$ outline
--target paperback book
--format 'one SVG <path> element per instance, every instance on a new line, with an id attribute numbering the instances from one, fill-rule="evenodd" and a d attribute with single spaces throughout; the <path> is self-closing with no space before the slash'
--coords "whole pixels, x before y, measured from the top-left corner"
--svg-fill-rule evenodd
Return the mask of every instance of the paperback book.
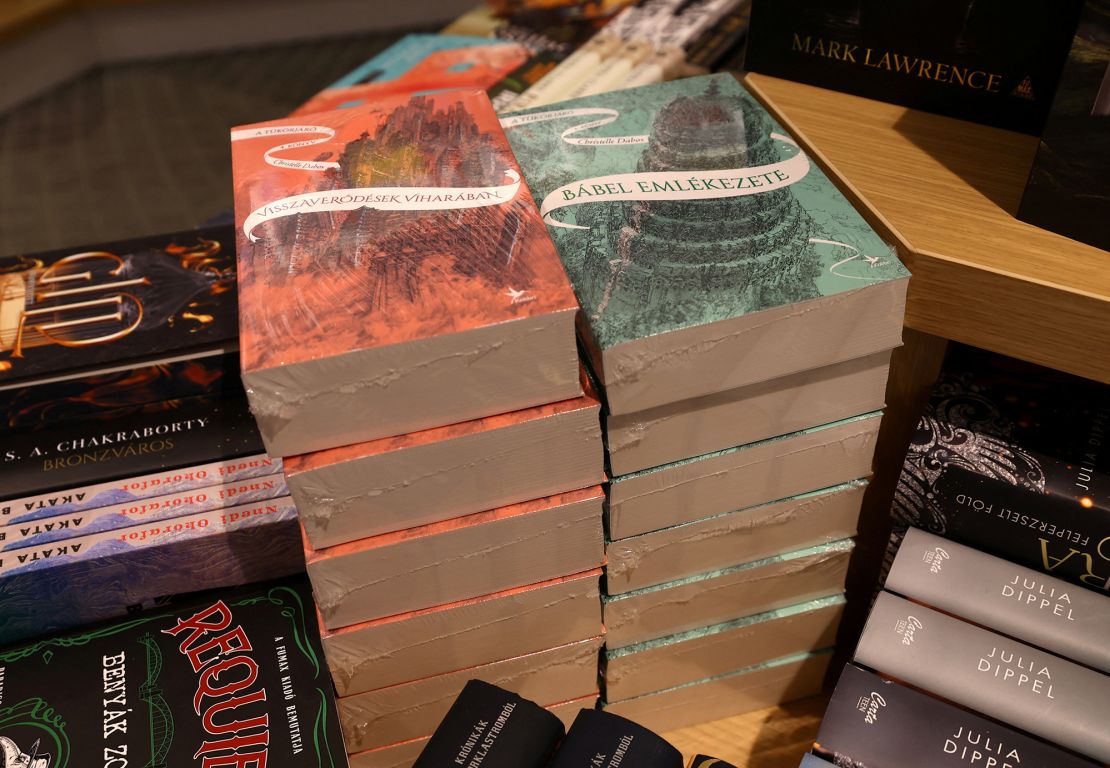
<path id="1" fill-rule="evenodd" d="M 712 75 L 607 93 L 509 114 L 501 120 L 583 307 L 580 329 L 612 414 L 618 415 L 727 390 L 888 350 L 899 345 L 907 274 L 893 250 L 870 227 L 796 143 L 731 75 Z"/>
<path id="2" fill-rule="evenodd" d="M 578 714 L 548 768 L 577 768 L 595 761 L 599 768 L 616 768 L 622 764 L 642 768 L 683 768 L 683 759 L 681 753 L 661 737 L 635 722 L 611 713 L 598 710 L 582 710 Z"/>
<path id="3" fill-rule="evenodd" d="M 283 456 L 325 449 L 564 400 L 581 394 L 573 326 L 578 304 L 488 100 L 480 91 L 452 91 L 384 100 L 365 106 L 237 128 L 231 132 L 239 258 L 242 375 L 269 454 Z"/>

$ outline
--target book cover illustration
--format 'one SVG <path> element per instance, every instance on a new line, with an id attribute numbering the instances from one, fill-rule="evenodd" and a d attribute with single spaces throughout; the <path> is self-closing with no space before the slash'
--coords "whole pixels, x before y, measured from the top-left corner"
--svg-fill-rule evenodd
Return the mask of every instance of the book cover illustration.
<path id="1" fill-rule="evenodd" d="M 501 121 L 525 171 L 584 311 L 592 343 L 603 350 L 634 340 L 854 290 L 908 275 L 894 254 L 811 161 L 731 75 L 715 75 L 603 94 L 510 114 Z"/>
<path id="2" fill-rule="evenodd" d="M 268 765 L 286 768 L 343 768 L 347 765 L 327 668 L 313 626 L 311 596 L 303 578 L 203 596 L 68 636 L 53 637 L 0 652 L 5 685 L 0 696 L 0 764 L 6 768 L 86 768 L 93 764 L 119 768 L 145 766 L 168 768 Z"/>
<path id="3" fill-rule="evenodd" d="M 1042 129 L 1075 27 L 1083 0 L 1067 0 L 1050 4 L 1004 0 L 948 0 L 923 4 L 911 0 L 754 0 L 745 69 L 995 126 L 1037 135 Z"/>
<path id="4" fill-rule="evenodd" d="M 394 80 L 400 78 L 420 64 L 431 54 L 444 51 L 496 45 L 498 41 L 489 38 L 469 35 L 425 34 L 409 34 L 328 86 L 329 90 Z"/>
<path id="5" fill-rule="evenodd" d="M 223 227 L 92 246 L 80 251 L 74 249 L 0 258 L 0 385 L 39 379 L 107 366 L 132 366 L 136 360 L 158 356 L 174 357 L 194 350 L 221 347 L 234 348 L 237 323 L 234 240 L 232 229 Z"/>
<path id="6" fill-rule="evenodd" d="M 455 91 L 385 101 L 369 106 L 238 128 L 232 134 L 239 249 L 242 373 L 345 354 L 575 308 L 574 297 L 490 105 L 481 92 Z"/>

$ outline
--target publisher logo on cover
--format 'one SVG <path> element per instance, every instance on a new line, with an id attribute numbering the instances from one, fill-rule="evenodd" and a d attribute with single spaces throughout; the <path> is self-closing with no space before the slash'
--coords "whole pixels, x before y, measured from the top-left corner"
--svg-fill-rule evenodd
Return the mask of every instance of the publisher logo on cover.
<path id="1" fill-rule="evenodd" d="M 932 550 L 926 551 L 923 555 L 923 561 L 929 565 L 929 572 L 936 575 L 942 571 L 944 561 L 949 560 L 951 555 L 942 547 L 936 547 Z"/>
<path id="2" fill-rule="evenodd" d="M 895 628 L 897 634 L 901 636 L 902 640 L 902 644 L 908 646 L 913 644 L 916 631 L 923 628 L 922 622 L 914 616 L 909 616 L 905 619 L 902 619 L 897 622 Z"/>
<path id="3" fill-rule="evenodd" d="M 867 696 L 861 697 L 857 704 L 857 709 L 864 714 L 864 721 L 868 724 L 874 724 L 877 720 L 880 709 L 887 706 L 885 699 L 877 692 L 872 692 Z"/>

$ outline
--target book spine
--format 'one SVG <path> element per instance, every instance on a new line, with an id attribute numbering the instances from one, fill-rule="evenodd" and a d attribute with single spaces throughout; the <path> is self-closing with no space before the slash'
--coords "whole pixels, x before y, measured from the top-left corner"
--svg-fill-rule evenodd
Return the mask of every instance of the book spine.
<path id="1" fill-rule="evenodd" d="M 87 534 L 111 530 L 228 507 L 254 503 L 289 494 L 283 476 L 276 475 L 204 487 L 196 490 L 145 499 L 63 515 L 54 516 L 0 527 L 0 552 L 25 547 L 34 547 Z"/>
<path id="2" fill-rule="evenodd" d="M 1110 612 L 1106 597 L 1081 589 L 1063 581 L 920 530 L 910 529 L 903 540 L 885 584 L 886 589 L 1103 671 L 1110 672 Z"/>
<path id="3" fill-rule="evenodd" d="M 856 662 L 1098 760 L 1110 761 L 1110 730 L 1105 728 L 1104 713 L 1110 709 L 1110 678 L 1045 652 L 885 592 L 878 596 L 856 651 Z"/>
<path id="4" fill-rule="evenodd" d="M 856 768 L 897 768 L 911 763 L 917 768 L 954 768 L 958 766 L 991 766 L 995 768 L 1096 768 L 1097 764 L 1066 752 L 1014 730 L 849 664 L 844 668 L 821 724 L 815 747 L 816 753 L 836 764 Z"/>

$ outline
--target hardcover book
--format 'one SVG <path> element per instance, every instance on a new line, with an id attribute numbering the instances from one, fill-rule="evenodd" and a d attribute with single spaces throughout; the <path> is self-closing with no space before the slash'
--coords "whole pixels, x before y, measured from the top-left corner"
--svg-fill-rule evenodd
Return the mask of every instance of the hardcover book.
<path id="1" fill-rule="evenodd" d="M 911 757 L 916 768 L 963 768 L 970 766 L 1001 768 L 1094 768 L 1096 764 L 1033 738 L 1023 733 L 849 664 L 845 666 L 820 726 L 814 750 L 836 765 L 852 768 L 896 768 L 907 764 Z"/>
<path id="2" fill-rule="evenodd" d="M 610 542 L 606 549 L 606 592 L 613 595 L 784 553 L 848 538 L 856 534 L 861 505 L 867 481 L 859 480 L 830 488 L 663 529 Z"/>
<path id="3" fill-rule="evenodd" d="M 339 696 L 346 696 L 434 675 L 489 663 L 503 657 L 527 654 L 602 633 L 599 568 L 434 607 L 399 614 L 322 633 L 322 641 Z"/>
<path id="4" fill-rule="evenodd" d="M 1075 28 L 1083 0 L 1069 0 L 1048 4 L 1002 0 L 952 0 L 941 3 L 921 3 L 910 0 L 753 0 L 745 69 L 1035 135 L 1042 129 Z"/>
<path id="5" fill-rule="evenodd" d="M 243 127 L 231 132 L 239 249 L 240 328 L 243 380 L 270 455 L 283 456 L 341 446 L 567 399 L 580 395 L 573 324 L 578 304 L 487 98 L 479 92 L 455 91 L 381 101 L 373 105 Z"/>
<path id="6" fill-rule="evenodd" d="M 288 768 L 344 768 L 346 764 L 333 695 L 317 638 L 305 627 L 311 627 L 312 602 L 303 578 L 205 595 L 71 635 L 46 638 L 25 646 L 0 650 L 0 666 L 4 671 L 3 705 L 0 709 L 0 758 L 6 768 L 84 768 L 90 764 L 163 766 L 167 768 L 266 765 Z"/>
<path id="7" fill-rule="evenodd" d="M 162 476 L 169 470 L 187 471 L 189 467 L 255 456 L 264 452 L 260 435 L 242 393 L 238 395 L 194 397 L 103 411 L 78 420 L 47 423 L 36 429 L 0 430 L 0 500 L 0 517 L 6 518 L 5 508 L 16 510 L 33 499 L 56 498 L 55 491 L 69 491 L 86 486 L 105 488 L 128 484 L 126 478 Z"/>
<path id="8" fill-rule="evenodd" d="M 0 392 L 41 382 L 133 369 L 156 362 L 166 363 L 220 350 L 235 350 L 237 329 L 234 236 L 230 228 L 219 227 L 131 240 L 0 259 Z"/>
<path id="9" fill-rule="evenodd" d="M 872 413 L 828 425 L 729 449 L 611 479 L 608 501 L 608 530 L 611 540 L 616 540 L 718 515 L 869 476 L 882 413 Z"/>
<path id="10" fill-rule="evenodd" d="M 0 553 L 0 644 L 125 615 L 131 608 L 151 606 L 156 600 L 183 593 L 233 586 L 300 573 L 304 563 L 298 544 L 295 506 L 288 497 L 266 502 L 211 511 L 157 523 L 86 535 L 44 546 L 18 549 Z"/>
<path id="11" fill-rule="evenodd" d="M 681 633 L 616 649 L 609 643 L 603 661 L 603 674 L 607 701 L 611 703 L 705 679 L 772 660 L 777 657 L 835 646 L 837 629 L 845 602 L 843 596 L 837 595 Z"/>
<path id="12" fill-rule="evenodd" d="M 583 306 L 581 332 L 613 413 L 619 415 L 731 389 L 888 350 L 899 345 L 908 272 L 826 176 L 731 75 L 713 75 L 607 93 L 507 115 L 501 120 Z"/>
<path id="13" fill-rule="evenodd" d="M 1106 596 L 1075 588 L 1072 584 L 916 529 L 910 529 L 903 540 L 885 584 L 885 589 L 1097 669 L 1110 674 L 1110 649 L 1105 639 L 1110 633 L 1110 612 Z"/>
<path id="14" fill-rule="evenodd" d="M 614 703 L 606 702 L 602 705 L 605 711 L 621 715 L 654 730 L 668 731 L 769 707 L 820 693 L 832 654 L 831 649 L 814 652 L 781 657 L 765 663 L 735 670 L 729 673 Z"/>
<path id="15" fill-rule="evenodd" d="M 284 469 L 310 543 L 318 549 L 369 536 L 412 527 L 599 484 L 606 479 L 598 400 L 585 374 L 581 379 L 585 393 L 577 398 L 422 431 L 288 458 Z"/>
<path id="16" fill-rule="evenodd" d="M 622 764 L 644 768 L 683 768 L 682 754 L 661 737 L 639 724 L 608 712 L 597 710 L 581 710 L 576 718 L 550 764 L 550 768 L 577 768 L 584 765 L 596 765 L 600 768 L 616 768 Z"/>
<path id="17" fill-rule="evenodd" d="M 670 582 L 603 598 L 603 614 L 607 643 L 611 647 L 624 647 L 812 600 L 840 595 L 843 591 L 853 544 L 852 540 L 844 540 L 677 580 Z"/>
<path id="18" fill-rule="evenodd" d="M 1110 760 L 1110 732 L 1103 725 L 1102 714 L 1110 705 L 1110 677 L 990 631 L 884 592 L 878 596 L 856 651 L 855 662 L 1105 763 Z"/>
<path id="19" fill-rule="evenodd" d="M 305 546 L 305 560 L 324 625 L 328 630 L 487 594 L 602 566 L 604 559 L 601 508 L 604 494 L 598 486 L 372 537 L 320 550 Z"/>
<path id="20" fill-rule="evenodd" d="M 1110 454 L 1105 437 L 1110 418 L 1110 387 L 1001 356 L 955 345 L 913 436 L 896 490 L 892 511 L 897 524 L 920 527 L 1064 579 L 1103 591 L 1110 580 L 1110 563 L 1099 544 L 1110 535 Z"/>
<path id="21" fill-rule="evenodd" d="M 448 711 L 459 691 L 468 680 L 477 679 L 515 692 L 533 701 L 565 701 L 591 694 L 597 690 L 597 660 L 602 644 L 602 637 L 592 637 L 534 653 L 501 660 L 484 665 L 426 678 L 338 699 L 339 716 L 348 753 L 390 745 L 405 740 L 429 736 Z"/>

